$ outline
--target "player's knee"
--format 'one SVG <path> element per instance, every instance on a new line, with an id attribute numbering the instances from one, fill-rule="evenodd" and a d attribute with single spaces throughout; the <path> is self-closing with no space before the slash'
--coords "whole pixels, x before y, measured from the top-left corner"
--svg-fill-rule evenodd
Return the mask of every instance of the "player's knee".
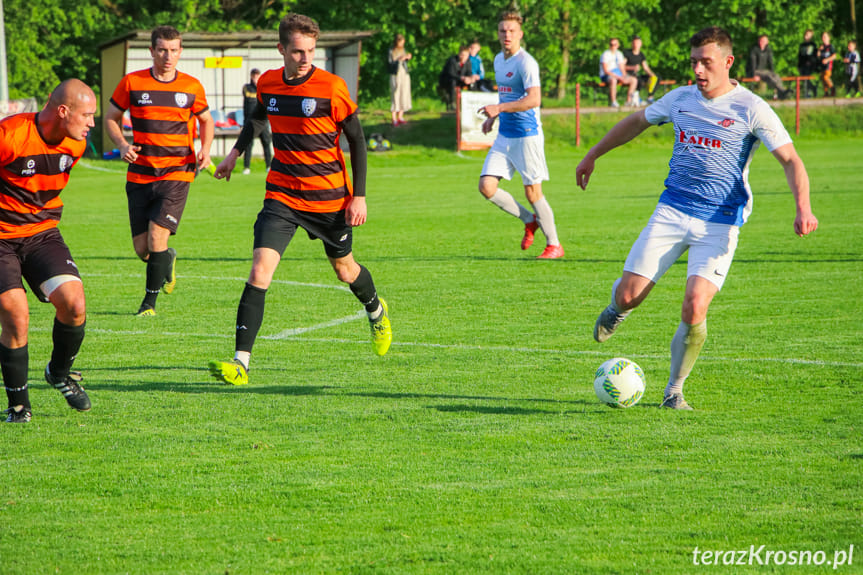
<path id="1" fill-rule="evenodd" d="M 334 270 L 338 279 L 342 282 L 350 284 L 357 280 L 360 270 L 359 265 L 352 261 L 353 265 L 348 264 L 350 263 L 339 262 L 334 264 Z"/>
<path id="2" fill-rule="evenodd" d="M 704 294 L 696 293 L 687 293 L 684 299 L 682 307 L 681 318 L 685 323 L 692 324 L 699 323 L 705 319 L 712 298 Z"/>
<path id="3" fill-rule="evenodd" d="M 480 193 L 487 199 L 489 199 L 494 196 L 497 190 L 496 182 L 492 179 L 484 177 L 480 179 L 478 187 Z"/>

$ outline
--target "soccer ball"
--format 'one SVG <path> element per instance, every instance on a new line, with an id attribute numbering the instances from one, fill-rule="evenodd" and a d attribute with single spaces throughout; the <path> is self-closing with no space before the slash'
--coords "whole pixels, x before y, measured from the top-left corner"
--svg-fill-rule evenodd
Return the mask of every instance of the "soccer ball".
<path id="1" fill-rule="evenodd" d="M 613 358 L 603 363 L 596 371 L 594 383 L 594 390 L 600 401 L 612 407 L 626 408 L 635 405 L 642 397 L 645 387 L 644 373 L 637 364 L 626 358 Z"/>

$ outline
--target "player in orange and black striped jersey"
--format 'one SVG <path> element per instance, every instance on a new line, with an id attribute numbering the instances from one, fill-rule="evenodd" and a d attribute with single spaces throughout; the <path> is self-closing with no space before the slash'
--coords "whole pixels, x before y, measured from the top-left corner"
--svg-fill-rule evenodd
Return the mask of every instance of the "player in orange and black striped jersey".
<path id="1" fill-rule="evenodd" d="M 59 195 L 68 181 L 71 169 L 85 152 L 87 134 L 94 125 L 97 102 L 93 91 L 80 80 L 63 81 L 52 93 L 46 105 L 40 112 L 14 115 L 0 121 L 0 329 L 0 366 L 8 399 L 7 422 L 29 422 L 31 415 L 27 378 L 29 362 L 28 340 L 29 308 L 23 280 L 42 301 L 53 303 L 55 310 L 52 357 L 45 370 L 45 379 L 63 394 L 70 406 L 80 411 L 90 410 L 90 399 L 80 385 L 81 374 L 70 370 L 83 341 L 85 326 L 85 297 L 78 269 L 57 227 L 63 208 Z"/>
<path id="2" fill-rule="evenodd" d="M 177 30 L 169 26 L 162 26 L 152 30 L 151 39 L 152 67 L 127 74 L 114 91 L 105 122 L 106 131 L 120 151 L 120 156 L 129 163 L 126 188 L 133 244 L 136 254 L 147 263 L 145 296 L 137 316 L 155 316 L 156 299 L 161 290 L 171 294 L 176 284 L 176 251 L 168 246 L 169 237 L 176 233 L 185 205 L 190 185 L 198 170 L 204 170 L 210 163 L 209 151 L 214 137 L 214 122 L 209 110 L 203 87 L 197 79 L 178 71 L 176 67 L 182 51 L 182 38 Z M 122 130 L 122 121 L 125 110 L 130 110 L 133 132 L 133 144 L 127 142 Z M 196 157 L 194 145 L 195 119 L 201 124 L 201 149 Z"/>
<path id="3" fill-rule="evenodd" d="M 367 216 L 365 196 L 366 162 L 365 140 L 354 104 L 342 79 L 312 65 L 319 29 L 317 23 L 305 16 L 289 13 L 280 23 L 278 49 L 284 60 L 284 68 L 265 72 L 258 82 L 258 103 L 254 119 L 269 119 L 273 135 L 274 157 L 267 177 L 265 201 L 254 228 L 253 266 L 238 307 L 234 361 L 210 361 L 211 374 L 223 382 L 237 385 L 247 383 L 251 350 L 263 320 L 265 295 L 283 253 L 298 227 L 304 228 L 312 239 L 322 239 L 326 254 L 338 278 L 347 284 L 365 308 L 369 317 L 375 353 L 384 355 L 392 342 L 392 334 L 386 302 L 378 296 L 370 272 L 354 260 L 352 249 L 352 227 L 364 224 Z M 254 136 L 250 123 L 245 125 L 234 147 L 216 169 L 216 179 L 229 178 L 238 158 Z M 353 183 L 347 175 L 339 140 L 342 132 L 347 138 L 351 154 Z"/>

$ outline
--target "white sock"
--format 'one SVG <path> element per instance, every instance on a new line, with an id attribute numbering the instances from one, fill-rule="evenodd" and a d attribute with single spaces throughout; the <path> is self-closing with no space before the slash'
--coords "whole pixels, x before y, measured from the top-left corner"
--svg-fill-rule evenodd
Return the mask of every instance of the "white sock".
<path id="1" fill-rule="evenodd" d="M 626 310 L 621 310 L 616 301 L 616 290 L 618 286 L 621 282 L 623 278 L 617 278 L 613 284 L 611 298 L 611 302 L 608 307 L 615 313 L 622 316 L 624 318 L 629 315 L 634 308 Z"/>
<path id="2" fill-rule="evenodd" d="M 368 319 L 373 322 L 380 318 L 383 313 L 383 308 L 381 304 L 379 304 L 376 310 L 371 312 L 367 311 Z"/>
<path id="3" fill-rule="evenodd" d="M 498 188 L 495 194 L 489 200 L 494 204 L 507 213 L 519 219 L 526 224 L 530 223 L 534 219 L 534 214 L 514 199 L 514 197 L 503 189 Z"/>
<path id="4" fill-rule="evenodd" d="M 686 379 L 690 373 L 707 337 L 706 319 L 699 324 L 691 325 L 681 321 L 671 343 L 671 356 L 670 377 L 664 393 L 665 397 L 675 393 L 681 394 Z"/>
<path id="5" fill-rule="evenodd" d="M 555 225 L 553 212 L 545 197 L 532 204 L 536 214 L 537 221 L 547 240 L 547 245 L 560 245 Z"/>
<path id="6" fill-rule="evenodd" d="M 249 367 L 250 362 L 250 358 L 251 352 L 241 351 L 236 351 L 235 354 L 234 359 L 238 361 L 243 364 L 247 371 Z"/>

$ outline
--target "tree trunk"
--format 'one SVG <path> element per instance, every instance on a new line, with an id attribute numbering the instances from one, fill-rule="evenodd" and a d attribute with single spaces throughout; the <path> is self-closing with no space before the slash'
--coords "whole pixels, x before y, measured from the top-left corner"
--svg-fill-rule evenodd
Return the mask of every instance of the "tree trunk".
<path id="1" fill-rule="evenodd" d="M 561 63 L 557 83 L 556 98 L 561 99 L 565 97 L 570 63 L 570 46 L 572 38 L 570 31 L 570 15 L 568 11 L 562 15 L 561 46 Z"/>

